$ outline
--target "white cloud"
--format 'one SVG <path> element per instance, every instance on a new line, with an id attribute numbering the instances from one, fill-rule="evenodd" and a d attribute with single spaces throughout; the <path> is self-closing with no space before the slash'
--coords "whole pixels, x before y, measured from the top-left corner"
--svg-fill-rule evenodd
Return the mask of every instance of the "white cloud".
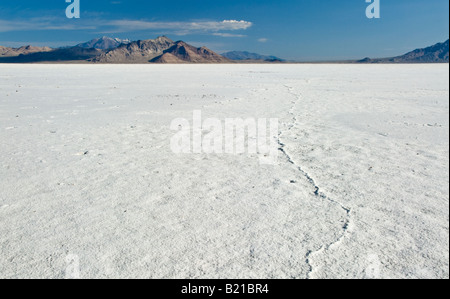
<path id="1" fill-rule="evenodd" d="M 258 42 L 264 43 L 268 42 L 268 39 L 266 38 L 260 38 L 259 37 Z"/>
<path id="2" fill-rule="evenodd" d="M 244 30 L 249 28 L 253 25 L 252 22 L 245 21 L 243 20 L 239 21 L 235 20 L 224 20 L 224 21 L 220 23 L 223 25 L 230 28 L 223 28 L 221 29 L 228 30 L 240 30 L 244 29 Z"/>

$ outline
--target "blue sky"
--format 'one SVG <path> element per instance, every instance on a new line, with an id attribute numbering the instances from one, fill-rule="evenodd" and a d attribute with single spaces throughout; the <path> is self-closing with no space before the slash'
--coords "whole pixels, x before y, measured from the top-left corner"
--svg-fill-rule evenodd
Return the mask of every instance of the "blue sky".
<path id="1" fill-rule="evenodd" d="M 402 54 L 419 47 L 423 47 L 447 40 L 449 35 L 449 0 L 381 0 L 381 19 L 368 19 L 365 14 L 367 3 L 363 0 L 250 0 L 246 1 L 226 0 L 183 0 L 160 1 L 142 0 L 81 0 L 81 19 L 66 19 L 65 10 L 68 4 L 63 0 L 0 0 L 0 45 L 17 47 L 24 44 L 58 46 L 72 45 L 98 37 L 105 36 L 127 38 L 134 40 L 155 38 L 159 35 L 166 35 L 174 40 L 183 40 L 198 46 L 204 45 L 220 53 L 232 50 L 245 50 L 258 53 L 275 55 L 286 59 L 312 61 L 317 60 L 375 57 L 384 57 Z"/>

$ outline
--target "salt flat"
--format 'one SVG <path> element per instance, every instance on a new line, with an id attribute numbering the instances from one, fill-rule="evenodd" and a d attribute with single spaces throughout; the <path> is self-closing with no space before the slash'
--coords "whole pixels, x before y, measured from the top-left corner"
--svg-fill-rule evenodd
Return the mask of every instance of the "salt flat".
<path id="1" fill-rule="evenodd" d="M 449 278 L 449 65 L 439 65 L 36 65 L 0 65 L 0 278 L 435 278 Z M 192 119 L 193 110 L 201 110 L 205 118 L 279 118 L 279 156 L 277 165 L 261 165 L 257 154 L 175 154 L 170 149 L 171 121 L 176 118 Z"/>

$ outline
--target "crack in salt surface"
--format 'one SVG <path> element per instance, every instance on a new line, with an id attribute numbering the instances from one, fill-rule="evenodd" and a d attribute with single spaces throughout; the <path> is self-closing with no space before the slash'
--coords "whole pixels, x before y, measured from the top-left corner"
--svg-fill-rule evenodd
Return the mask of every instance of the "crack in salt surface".
<path id="1" fill-rule="evenodd" d="M 330 202 L 339 206 L 346 214 L 346 219 L 345 223 L 342 228 L 343 230 L 341 236 L 332 242 L 321 246 L 318 250 L 308 250 L 305 257 L 305 261 L 309 268 L 309 272 L 307 273 L 307 277 L 309 280 L 314 272 L 314 270 L 312 263 L 312 259 L 314 256 L 324 252 L 330 249 L 331 247 L 336 246 L 341 243 L 348 233 L 352 225 L 351 216 L 352 209 L 346 206 L 340 202 L 331 198 L 323 192 L 322 193 L 320 188 L 312 176 L 293 160 L 291 156 L 287 153 L 286 149 L 286 144 L 281 141 L 283 133 L 280 131 L 278 138 L 279 151 L 281 151 L 288 161 L 291 164 L 305 177 L 314 190 L 314 195 L 319 198 Z M 297 118 L 294 112 L 297 103 L 300 99 L 300 96 L 296 94 L 292 91 L 293 88 L 286 85 L 285 86 L 288 90 L 289 94 L 295 97 L 295 100 L 292 101 L 292 106 L 288 113 L 292 115 L 293 123 L 288 128 L 288 132 L 297 125 Z"/>

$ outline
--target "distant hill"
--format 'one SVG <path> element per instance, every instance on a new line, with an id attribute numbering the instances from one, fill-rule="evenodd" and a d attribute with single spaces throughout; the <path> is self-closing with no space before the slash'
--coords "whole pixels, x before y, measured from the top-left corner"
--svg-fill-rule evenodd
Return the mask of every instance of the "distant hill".
<path id="1" fill-rule="evenodd" d="M 28 45 L 29 46 L 25 46 L 18 48 L 12 48 L 4 47 L 0 46 L 0 57 L 16 57 L 20 55 L 26 55 L 39 52 L 47 52 L 52 51 L 52 49 L 48 47 L 35 47 Z"/>
<path id="2" fill-rule="evenodd" d="M 279 62 L 284 61 L 286 61 L 282 59 L 274 56 L 261 55 L 256 53 L 252 53 L 245 51 L 233 51 L 229 52 L 226 52 L 221 55 L 231 60 L 242 61 L 247 60 L 264 61 L 268 61 L 272 62 L 279 61 Z"/>
<path id="3" fill-rule="evenodd" d="M 104 37 L 100 38 L 94 39 L 85 43 L 78 44 L 77 46 L 83 48 L 92 48 L 104 50 L 114 49 L 118 47 L 123 44 L 128 44 L 132 42 L 128 39 L 124 40 L 117 38 Z"/>
<path id="4" fill-rule="evenodd" d="M 359 63 L 449 63 L 449 39 L 443 43 L 439 43 L 429 47 L 421 49 L 417 49 L 400 56 L 388 58 L 381 58 L 375 59 L 367 58 L 357 61 Z"/>
<path id="5" fill-rule="evenodd" d="M 182 41 L 178 41 L 173 46 L 166 50 L 165 50 L 163 54 L 151 60 L 151 62 L 158 63 L 230 63 L 230 60 L 212 51 L 205 47 L 197 48 L 190 45 Z"/>

